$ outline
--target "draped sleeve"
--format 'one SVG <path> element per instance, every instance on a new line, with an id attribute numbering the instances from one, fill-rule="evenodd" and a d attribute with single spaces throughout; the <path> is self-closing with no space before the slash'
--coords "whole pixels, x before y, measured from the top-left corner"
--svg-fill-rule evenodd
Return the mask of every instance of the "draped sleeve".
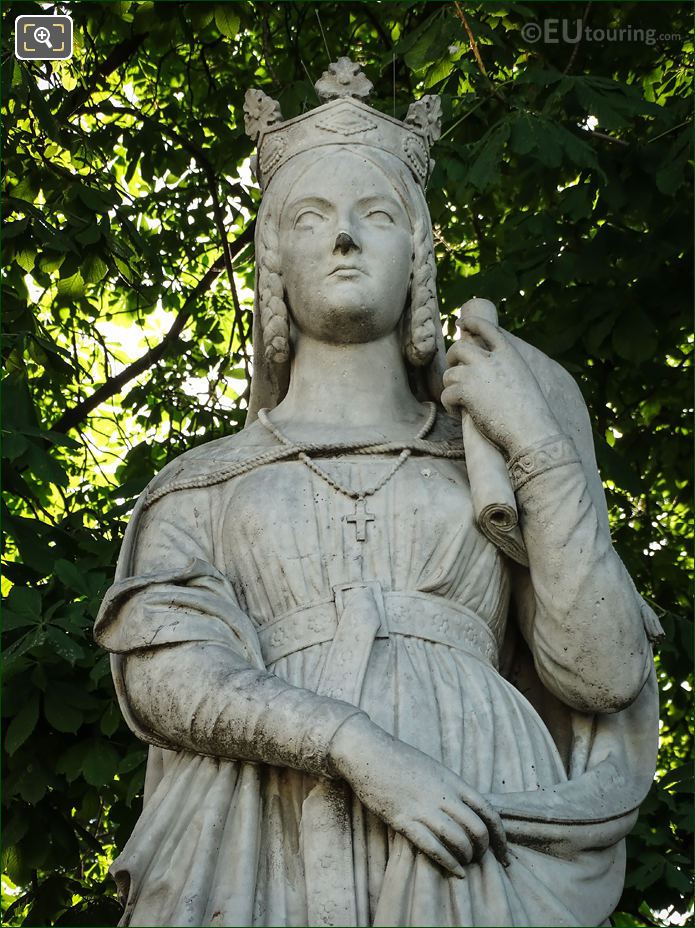
<path id="1" fill-rule="evenodd" d="M 573 462 L 540 474 L 518 491 L 522 529 L 529 558 L 529 577 L 534 596 L 526 596 L 526 609 L 519 612 L 523 633 L 532 651 L 539 675 L 546 687 L 567 704 L 583 711 L 613 712 L 622 709 L 636 698 L 652 666 L 652 655 L 642 618 L 639 598 L 621 561 L 612 547 L 610 536 L 601 530 L 580 462 Z"/>
<path id="2" fill-rule="evenodd" d="M 649 607 L 643 602 L 612 544 L 604 495 L 596 463 L 589 416 L 578 386 L 566 371 L 536 350 L 517 339 L 513 341 L 531 365 L 562 431 L 541 448 L 530 448 L 525 456 L 530 476 L 516 491 L 522 533 L 528 557 L 528 569 L 515 569 L 515 600 L 520 627 L 532 653 L 538 675 L 547 689 L 570 707 L 587 712 L 616 712 L 637 699 L 653 664 L 648 631 Z M 533 463 L 535 454 L 556 459 L 557 465 L 546 469 Z"/>

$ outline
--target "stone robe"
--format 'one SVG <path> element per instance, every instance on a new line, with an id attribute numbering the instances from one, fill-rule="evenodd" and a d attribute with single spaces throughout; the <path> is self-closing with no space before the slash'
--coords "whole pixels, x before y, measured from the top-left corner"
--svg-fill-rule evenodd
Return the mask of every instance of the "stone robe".
<path id="1" fill-rule="evenodd" d="M 144 812 L 113 869 L 126 903 L 124 925 L 308 925 L 574 926 L 603 924 L 619 900 L 624 876 L 624 840 L 653 776 L 656 721 L 655 687 L 650 652 L 631 684 L 636 698 L 627 709 L 597 714 L 577 709 L 577 668 L 569 665 L 555 634 L 559 605 L 585 610 L 594 591 L 608 591 L 610 610 L 643 608 L 596 512 L 582 463 L 567 463 L 534 478 L 517 493 L 531 575 L 508 560 L 475 526 L 465 462 L 415 454 L 368 503 L 367 540 L 357 541 L 350 502 L 297 460 L 259 466 L 240 476 L 216 482 L 215 473 L 273 447 L 276 441 L 256 422 L 242 433 L 182 455 L 154 484 L 201 483 L 167 493 L 149 507 L 144 496 L 131 521 L 115 585 L 107 597 L 95 631 L 98 642 L 111 651 L 121 706 L 134 732 L 151 744 Z M 505 868 L 489 850 L 461 879 L 448 875 L 360 804 L 345 785 L 331 779 L 324 760 L 331 736 L 359 708 L 384 729 L 449 766 L 500 810 L 509 839 L 511 864 Z M 128 654 L 145 655 L 150 662 L 151 685 L 175 717 L 176 743 L 129 693 Z M 394 457 L 346 455 L 321 459 L 322 466 L 345 485 L 362 488 L 378 482 Z M 205 756 L 199 747 L 231 713 L 238 730 L 236 759 Z M 218 679 L 200 672 L 200 649 L 228 656 L 230 688 L 222 696 Z M 278 765 L 264 762 L 255 753 L 260 737 L 290 744 Z M 457 424 L 441 414 L 432 440 L 452 439 Z M 291 768 L 291 752 L 316 759 L 310 774 Z M 560 579 L 549 566 L 560 549 L 573 569 Z M 336 627 L 352 643 L 340 657 Z M 316 713 L 316 693 L 324 693 L 324 711 Z M 351 668 L 334 671 L 346 652 Z"/>

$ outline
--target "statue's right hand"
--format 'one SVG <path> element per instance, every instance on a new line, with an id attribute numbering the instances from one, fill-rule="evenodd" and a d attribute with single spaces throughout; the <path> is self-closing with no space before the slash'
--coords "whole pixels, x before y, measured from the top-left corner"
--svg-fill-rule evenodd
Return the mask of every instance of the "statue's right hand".
<path id="1" fill-rule="evenodd" d="M 330 761 L 335 772 L 348 782 L 357 797 L 366 807 L 438 864 L 456 876 L 464 876 L 463 865 L 479 860 L 489 848 L 503 864 L 507 863 L 507 842 L 501 819 L 489 802 L 452 771 L 426 754 L 394 738 L 363 716 L 354 716 L 341 726 L 334 737 L 329 752 Z"/>

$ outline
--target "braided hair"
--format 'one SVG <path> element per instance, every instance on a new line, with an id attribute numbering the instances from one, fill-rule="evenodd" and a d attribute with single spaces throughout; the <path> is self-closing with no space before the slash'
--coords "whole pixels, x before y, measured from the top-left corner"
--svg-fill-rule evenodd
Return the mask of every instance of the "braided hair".
<path id="1" fill-rule="evenodd" d="M 279 240 L 277 224 L 272 215 L 266 215 L 262 224 L 257 256 L 258 282 L 258 295 L 265 356 L 269 362 L 279 364 L 285 363 L 289 358 L 290 351 L 289 338 L 289 315 L 284 298 L 284 291 L 279 262 Z"/>
<path id="2" fill-rule="evenodd" d="M 430 224 L 421 216 L 416 220 L 413 235 L 413 268 L 409 306 L 406 310 L 404 332 L 404 352 L 407 359 L 414 367 L 425 366 L 432 358 L 436 350 L 435 331 L 435 320 L 438 309 L 436 290 L 436 269 Z"/>

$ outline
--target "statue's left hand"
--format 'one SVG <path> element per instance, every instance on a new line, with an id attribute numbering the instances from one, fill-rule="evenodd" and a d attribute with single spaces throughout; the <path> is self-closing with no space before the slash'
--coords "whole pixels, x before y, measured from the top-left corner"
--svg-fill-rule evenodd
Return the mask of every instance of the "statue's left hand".
<path id="1" fill-rule="evenodd" d="M 442 404 L 452 414 L 468 411 L 479 431 L 509 456 L 533 444 L 561 431 L 557 422 L 533 373 L 506 333 L 494 324 L 478 317 L 467 317 L 461 324 L 462 338 L 449 349 L 447 356 L 449 367 L 443 377 L 444 387 L 441 398 Z"/>

